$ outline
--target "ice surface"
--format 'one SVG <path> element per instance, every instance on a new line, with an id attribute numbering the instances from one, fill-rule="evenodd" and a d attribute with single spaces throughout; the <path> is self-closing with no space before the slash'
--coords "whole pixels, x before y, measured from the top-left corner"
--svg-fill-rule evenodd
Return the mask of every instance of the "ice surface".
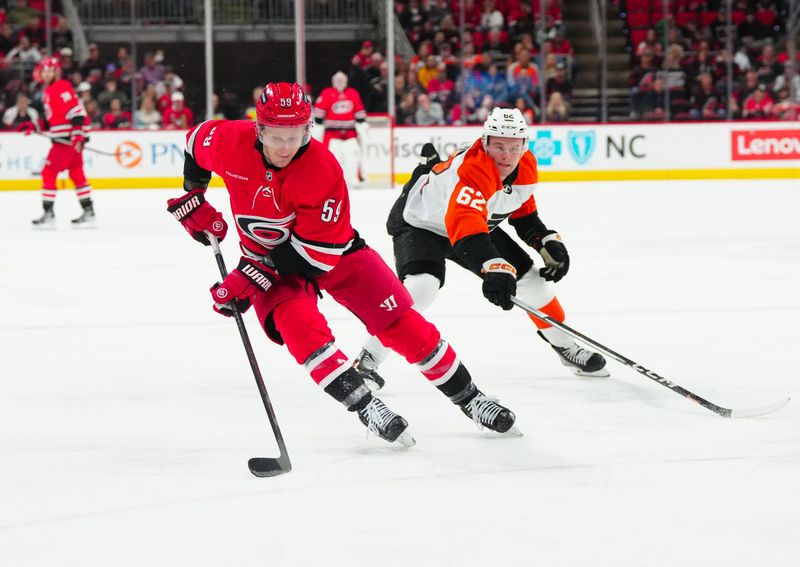
<path id="1" fill-rule="evenodd" d="M 166 190 L 96 192 L 99 229 L 80 233 L 67 225 L 80 210 L 71 192 L 58 195 L 56 232 L 33 232 L 28 221 L 40 212 L 35 192 L 0 192 L 0 566 L 48 566 L 391 566 L 795 566 L 800 546 L 800 405 L 797 320 L 800 315 L 800 193 L 797 181 L 694 182 L 549 184 L 537 193 L 542 219 L 562 234 L 573 258 L 570 274 L 558 286 L 571 326 L 717 404 L 736 407 L 756 405 L 790 395 L 796 399 L 772 417 L 727 421 L 612 361 L 610 379 L 577 378 L 567 373 L 521 312 L 505 313 L 485 302 L 474 277 L 452 265 L 438 302 L 428 312 L 470 368 L 479 386 L 515 410 L 524 438 L 488 438 L 404 362 L 394 357 L 383 368 L 388 384 L 382 399 L 410 421 L 418 445 L 403 451 L 366 436 L 358 419 L 320 392 L 284 350 L 268 342 L 248 313 L 249 329 L 293 462 L 292 474 L 260 480 L 248 474 L 247 458 L 277 454 L 235 324 L 212 313 L 208 288 L 219 277 L 210 250 L 194 243 L 165 211 Z M 378 190 L 353 194 L 354 225 L 388 259 L 392 246 L 382 227 L 394 193 Z M 327 299 L 321 304 L 342 347 L 354 357 L 363 338 L 361 324 Z M 230 266 L 238 255 L 234 237 L 222 243 Z M 225 194 L 215 189 L 209 200 L 223 207 Z"/>

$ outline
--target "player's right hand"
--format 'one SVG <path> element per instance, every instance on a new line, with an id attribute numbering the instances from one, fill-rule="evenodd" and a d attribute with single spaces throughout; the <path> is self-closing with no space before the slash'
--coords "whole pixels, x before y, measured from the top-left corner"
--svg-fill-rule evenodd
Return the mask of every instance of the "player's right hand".
<path id="1" fill-rule="evenodd" d="M 495 258 L 484 262 L 482 270 L 484 274 L 484 278 L 482 290 L 485 297 L 492 303 L 499 306 L 504 310 L 508 310 L 512 309 L 514 305 L 511 301 L 511 297 L 516 294 L 516 270 L 513 265 L 501 258 Z"/>
<path id="2" fill-rule="evenodd" d="M 214 311 L 229 317 L 233 315 L 233 310 L 243 313 L 250 307 L 252 299 L 256 294 L 266 292 L 270 289 L 277 278 L 277 272 L 272 268 L 258 261 L 243 256 L 237 268 L 228 275 L 221 284 L 217 283 L 210 289 L 214 303 Z"/>
<path id="3" fill-rule="evenodd" d="M 205 201 L 203 189 L 194 189 L 181 197 L 168 200 L 168 210 L 182 225 L 193 238 L 206 246 L 210 245 L 206 232 L 211 233 L 221 242 L 227 233 L 227 224 L 220 213 L 211 205 Z"/>

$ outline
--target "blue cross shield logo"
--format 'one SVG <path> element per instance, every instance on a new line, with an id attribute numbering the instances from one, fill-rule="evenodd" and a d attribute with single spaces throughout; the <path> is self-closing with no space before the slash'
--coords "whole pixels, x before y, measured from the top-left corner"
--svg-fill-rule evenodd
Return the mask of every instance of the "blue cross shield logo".
<path id="1" fill-rule="evenodd" d="M 537 132 L 536 138 L 529 141 L 529 148 L 537 159 L 537 164 L 545 166 L 552 165 L 552 159 L 562 153 L 561 142 L 553 139 L 551 131 L 547 130 L 541 130 Z"/>
<path id="2" fill-rule="evenodd" d="M 567 136 L 567 143 L 569 152 L 572 157 L 579 165 L 583 165 L 589 161 L 596 147 L 596 135 L 594 130 L 582 131 L 573 131 L 569 130 Z"/>

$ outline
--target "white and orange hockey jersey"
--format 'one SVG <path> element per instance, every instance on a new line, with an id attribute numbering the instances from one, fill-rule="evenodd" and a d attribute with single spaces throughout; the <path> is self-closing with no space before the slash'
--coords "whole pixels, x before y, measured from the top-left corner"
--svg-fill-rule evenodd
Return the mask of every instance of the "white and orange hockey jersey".
<path id="1" fill-rule="evenodd" d="M 538 181 L 537 161 L 530 151 L 525 152 L 519 162 L 516 176 L 510 185 L 504 185 L 493 161 L 486 153 L 480 139 L 470 146 L 462 146 L 449 159 L 434 166 L 430 174 L 421 176 L 409 192 L 403 215 L 405 221 L 413 226 L 431 231 L 442 236 L 447 236 L 452 244 L 467 236 L 490 232 L 508 217 L 519 218 L 534 213 L 536 209 L 534 190 Z"/>

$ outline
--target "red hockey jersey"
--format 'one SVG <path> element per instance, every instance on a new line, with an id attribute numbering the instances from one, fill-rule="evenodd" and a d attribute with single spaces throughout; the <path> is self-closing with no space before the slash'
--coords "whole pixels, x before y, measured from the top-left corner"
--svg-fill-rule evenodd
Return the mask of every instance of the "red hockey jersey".
<path id="1" fill-rule="evenodd" d="M 340 166 L 334 157 L 322 144 L 312 139 L 285 168 L 269 167 L 257 145 L 256 124 L 247 120 L 212 120 L 200 124 L 188 133 L 186 151 L 200 167 L 222 177 L 228 190 L 235 224 L 240 236 L 243 252 L 254 257 L 265 256 L 278 245 L 288 240 L 297 253 L 311 265 L 325 272 L 330 271 L 338 262 L 341 256 L 353 246 L 357 236 L 350 223 L 349 197 Z"/>
<path id="2" fill-rule="evenodd" d="M 80 133 L 87 138 L 90 129 L 88 116 L 82 103 L 77 97 L 69 81 L 65 79 L 60 79 L 47 86 L 44 92 L 43 101 L 45 112 L 45 117 L 48 123 L 50 136 L 54 138 L 62 138 L 67 139 Z M 81 121 L 73 120 L 78 117 L 82 117 Z"/>
<path id="3" fill-rule="evenodd" d="M 365 120 L 367 116 L 359 92 L 349 86 L 342 93 L 332 87 L 327 87 L 320 94 L 314 104 L 314 117 L 316 123 L 321 123 L 325 128 L 328 136 L 347 139 L 356 137 L 355 125 L 357 120 Z"/>

